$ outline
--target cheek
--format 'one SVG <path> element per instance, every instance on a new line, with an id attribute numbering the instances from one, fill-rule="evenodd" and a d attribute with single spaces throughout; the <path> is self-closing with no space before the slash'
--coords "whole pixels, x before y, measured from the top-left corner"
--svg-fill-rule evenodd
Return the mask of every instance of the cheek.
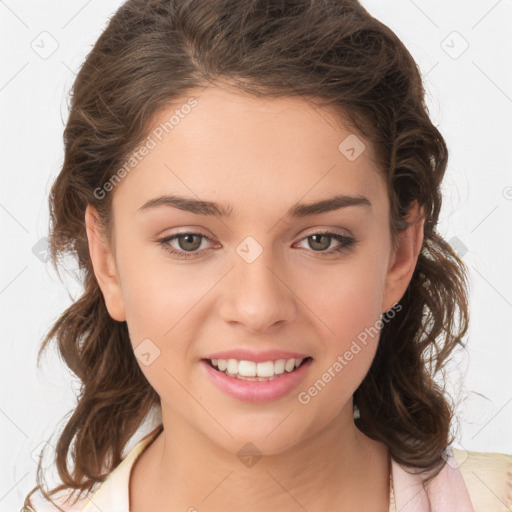
<path id="1" fill-rule="evenodd" d="M 119 264 L 122 286 L 122 293 L 127 317 L 127 321 L 134 344 L 146 337 L 162 341 L 169 339 L 174 331 L 182 328 L 183 323 L 179 321 L 186 316 L 200 300 L 208 288 L 207 283 L 200 279 L 196 272 L 186 270 L 186 266 L 176 265 L 166 259 L 165 254 L 161 254 L 150 245 L 137 249 L 135 240 Z"/>
<path id="2" fill-rule="evenodd" d="M 161 262 L 154 264 L 142 263 L 143 259 L 133 250 L 129 257 L 124 259 L 120 270 L 123 286 L 123 297 L 130 340 L 140 368 L 147 380 L 163 400 L 171 396 L 176 403 L 185 408 L 187 397 L 180 383 L 186 382 L 187 368 L 183 363 L 188 357 L 188 345 L 191 334 L 189 321 L 194 307 L 206 291 L 204 285 L 198 288 L 184 272 L 180 272 Z"/>
<path id="3" fill-rule="evenodd" d="M 375 324 L 381 316 L 382 277 L 380 266 L 374 262 L 367 260 L 356 261 L 355 259 L 350 264 L 340 266 L 322 274 L 322 276 L 313 280 L 309 280 L 303 292 L 303 296 L 308 298 L 307 303 L 308 308 L 323 322 L 326 329 L 327 339 L 331 339 L 333 344 L 337 345 L 341 350 L 353 338 L 357 337 L 361 332 Z"/>
<path id="4" fill-rule="evenodd" d="M 162 396 L 172 396 L 178 401 L 187 399 L 180 384 L 188 379 L 188 362 L 198 355 L 191 349 L 191 340 L 197 338 L 198 326 L 204 325 L 206 312 L 204 306 L 208 293 L 221 277 L 213 275 L 211 270 L 200 272 L 191 265 L 178 265 L 166 260 L 165 255 L 154 258 L 154 249 L 149 255 L 146 249 L 135 250 L 133 243 L 127 257 L 123 259 L 119 269 L 122 283 L 122 290 L 130 339 L 141 370 L 154 389 Z M 144 354 L 149 354 L 150 364 L 145 364 Z"/>
<path id="5" fill-rule="evenodd" d="M 321 335 L 322 343 L 319 347 L 317 369 L 309 383 L 312 395 L 306 390 L 305 402 L 317 393 L 323 395 L 319 402 L 331 403 L 334 407 L 325 415 L 334 414 L 334 411 L 342 407 L 357 388 L 367 373 L 375 355 L 379 338 L 381 313 L 380 309 L 382 288 L 379 284 L 382 280 L 382 269 L 378 261 L 361 257 L 358 261 L 354 258 L 349 264 L 333 267 L 332 271 L 315 280 L 315 286 L 308 280 L 309 289 L 307 293 L 308 301 L 307 306 L 313 312 L 317 328 Z"/>

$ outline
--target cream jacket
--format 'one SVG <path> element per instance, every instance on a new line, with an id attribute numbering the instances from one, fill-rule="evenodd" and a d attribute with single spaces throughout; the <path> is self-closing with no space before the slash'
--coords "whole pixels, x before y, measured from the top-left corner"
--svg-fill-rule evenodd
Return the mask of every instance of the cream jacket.
<path id="1" fill-rule="evenodd" d="M 467 452 L 463 450 L 453 449 L 444 468 L 432 481 L 426 492 L 421 484 L 421 477 L 412 475 L 404 470 L 396 461 L 392 460 L 390 504 L 389 512 L 512 512 L 512 455 L 493 453 Z M 65 512 L 129 512 L 129 480 L 131 469 L 137 458 L 150 443 L 158 436 L 158 426 L 142 438 L 90 497 L 77 502 L 73 507 L 60 505 Z M 32 508 L 25 507 L 20 512 L 58 512 L 59 509 L 47 502 L 39 493 L 32 501 Z M 55 500 L 59 503 L 63 503 L 62 496 Z"/>

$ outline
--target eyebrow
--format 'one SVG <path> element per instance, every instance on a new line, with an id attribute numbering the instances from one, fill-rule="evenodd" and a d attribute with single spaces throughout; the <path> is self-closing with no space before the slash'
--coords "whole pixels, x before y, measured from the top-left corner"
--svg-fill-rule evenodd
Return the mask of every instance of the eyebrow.
<path id="1" fill-rule="evenodd" d="M 174 195 L 164 195 L 149 200 L 140 207 L 137 211 L 142 212 L 162 206 L 169 206 L 200 215 L 208 215 L 223 218 L 229 218 L 233 210 L 231 206 L 226 207 L 214 202 L 198 200 L 190 198 Z M 371 203 L 365 196 L 349 196 L 341 194 L 330 198 L 307 204 L 303 203 L 299 203 L 292 206 L 285 215 L 287 217 L 305 217 L 329 212 L 355 206 L 371 209 L 372 207 Z"/>

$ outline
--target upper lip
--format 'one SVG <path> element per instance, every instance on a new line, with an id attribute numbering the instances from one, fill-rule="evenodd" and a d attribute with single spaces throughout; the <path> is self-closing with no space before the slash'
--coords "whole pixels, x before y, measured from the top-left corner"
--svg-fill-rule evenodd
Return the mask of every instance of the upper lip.
<path id="1" fill-rule="evenodd" d="M 258 362 L 274 361 L 281 359 L 289 360 L 290 359 L 303 359 L 311 356 L 305 354 L 280 350 L 271 350 L 256 352 L 246 349 L 233 349 L 235 350 L 224 351 L 207 355 L 204 359 L 235 359 L 239 361 L 244 360 Z"/>

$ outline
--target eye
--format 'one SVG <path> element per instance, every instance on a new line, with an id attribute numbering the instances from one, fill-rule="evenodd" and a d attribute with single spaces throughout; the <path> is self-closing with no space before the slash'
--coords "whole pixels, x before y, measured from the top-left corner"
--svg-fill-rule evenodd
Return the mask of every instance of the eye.
<path id="1" fill-rule="evenodd" d="M 312 248 L 313 252 L 324 254 L 333 254 L 348 251 L 353 248 L 356 242 L 355 238 L 328 231 L 314 232 L 301 240 L 304 241 L 309 241 L 308 245 Z M 336 246 L 329 248 L 333 240 L 339 243 Z"/>
<path id="2" fill-rule="evenodd" d="M 198 257 L 199 252 L 208 252 L 212 249 L 204 249 L 201 251 L 197 251 L 201 246 L 203 240 L 211 241 L 211 239 L 200 233 L 188 232 L 184 232 L 161 239 L 157 241 L 162 245 L 163 249 L 177 257 L 179 259 L 189 259 Z M 169 242 L 178 241 L 178 249 L 174 248 Z"/>

